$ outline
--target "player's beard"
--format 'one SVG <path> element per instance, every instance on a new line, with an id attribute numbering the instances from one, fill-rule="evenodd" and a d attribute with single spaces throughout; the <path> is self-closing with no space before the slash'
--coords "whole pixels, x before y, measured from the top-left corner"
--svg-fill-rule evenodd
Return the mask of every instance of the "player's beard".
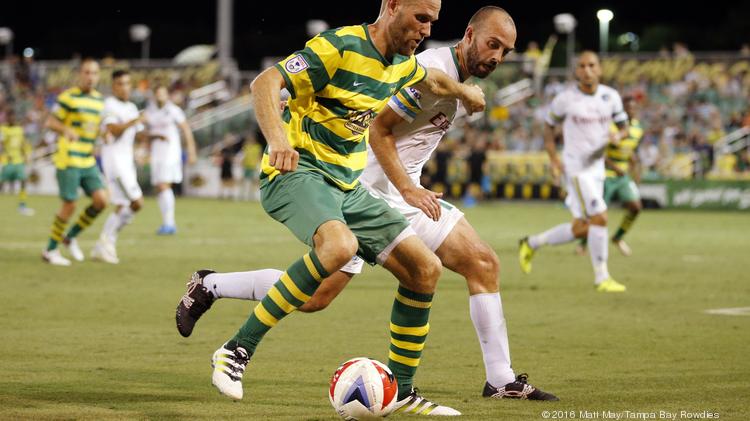
<path id="1" fill-rule="evenodd" d="M 388 30 L 392 35 L 392 50 L 401 55 L 408 56 L 413 55 L 422 39 L 420 37 L 416 46 L 413 46 L 413 40 L 416 41 L 418 40 L 409 37 L 409 31 L 405 24 L 401 23 L 399 19 L 392 23 Z"/>
<path id="2" fill-rule="evenodd" d="M 467 50 L 466 57 L 466 65 L 468 70 L 471 75 L 482 79 L 486 78 L 491 73 L 495 70 L 496 65 L 481 62 L 478 49 L 476 43 L 472 43 Z"/>

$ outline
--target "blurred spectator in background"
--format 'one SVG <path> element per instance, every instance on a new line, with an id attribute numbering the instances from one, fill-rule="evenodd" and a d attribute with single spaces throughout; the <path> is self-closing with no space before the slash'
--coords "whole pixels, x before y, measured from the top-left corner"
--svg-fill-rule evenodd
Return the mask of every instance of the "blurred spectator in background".
<path id="1" fill-rule="evenodd" d="M 263 152 L 262 146 L 258 144 L 256 137 L 250 132 L 245 138 L 242 146 L 241 155 L 243 170 L 243 177 L 241 198 L 245 200 L 250 200 L 257 201 L 260 199 L 259 194 L 259 166 Z"/>
<path id="2" fill-rule="evenodd" d="M 220 166 L 220 171 L 221 185 L 219 193 L 219 198 L 237 200 L 238 194 L 236 187 L 236 182 L 233 171 L 238 146 L 238 141 L 232 133 L 227 133 L 221 142 L 216 145 L 216 151 L 215 155 L 217 164 Z"/>
<path id="3" fill-rule="evenodd" d="M 527 46 L 522 58 L 523 62 L 522 68 L 524 73 L 528 76 L 532 76 L 534 72 L 536 66 L 537 60 L 541 57 L 542 53 L 537 42 L 535 41 L 530 41 Z"/>

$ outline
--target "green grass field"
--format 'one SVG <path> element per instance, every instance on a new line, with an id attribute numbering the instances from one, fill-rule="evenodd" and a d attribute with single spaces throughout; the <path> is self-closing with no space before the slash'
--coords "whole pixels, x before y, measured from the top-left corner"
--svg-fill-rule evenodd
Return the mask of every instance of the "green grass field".
<path id="1" fill-rule="evenodd" d="M 160 221 L 153 199 L 122 234 L 118 248 L 122 264 L 113 266 L 88 261 L 69 268 L 50 267 L 39 260 L 58 201 L 50 197 L 31 197 L 37 216 L 26 218 L 15 213 L 15 197 L 1 196 L 0 207 L 0 272 L 3 300 L 0 311 L 0 419 L 241 419 L 336 420 L 326 394 L 330 374 L 346 359 L 362 355 L 387 360 L 388 322 L 396 281 L 382 268 L 367 268 L 324 313 L 291 315 L 267 335 L 245 374 L 245 400 L 235 403 L 218 394 L 210 382 L 210 356 L 240 326 L 255 303 L 223 300 L 204 316 L 190 339 L 181 338 L 174 327 L 174 309 L 191 271 L 205 266 L 226 272 L 271 267 L 283 269 L 306 250 L 283 226 L 268 218 L 257 204 L 184 199 L 177 202 L 178 236 L 164 238 L 153 235 Z M 620 296 L 594 293 L 589 258 L 574 256 L 572 246 L 544 249 L 537 255 L 533 274 L 522 277 L 517 264 L 516 239 L 569 219 L 567 211 L 556 205 L 496 203 L 467 210 L 468 219 L 499 254 L 502 264 L 501 288 L 515 371 L 530 373 L 530 382 L 558 395 L 562 401 L 553 403 L 484 400 L 480 395 L 485 378 L 480 351 L 469 316 L 466 288 L 461 278 L 446 271 L 441 279 L 431 315 L 431 330 L 416 383 L 427 397 L 463 411 L 465 420 L 541 420 L 545 411 L 559 419 L 580 418 L 586 410 L 602 419 L 606 410 L 625 417 L 660 417 L 659 411 L 699 413 L 718 413 L 720 419 L 750 420 L 750 317 L 704 314 L 706 309 L 750 306 L 750 276 L 748 272 L 750 217 L 745 213 L 651 211 L 644 213 L 628 239 L 636 254 L 627 259 L 610 249 L 610 272 L 630 289 Z M 106 215 L 81 236 L 80 242 L 88 254 Z M 620 221 L 621 211 L 612 211 L 613 226 Z"/>

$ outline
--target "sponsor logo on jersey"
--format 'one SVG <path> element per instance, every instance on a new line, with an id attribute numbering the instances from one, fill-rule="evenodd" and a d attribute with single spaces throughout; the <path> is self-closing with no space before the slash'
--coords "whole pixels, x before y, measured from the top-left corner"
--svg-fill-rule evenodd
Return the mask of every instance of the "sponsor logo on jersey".
<path id="1" fill-rule="evenodd" d="M 442 130 L 446 131 L 450 128 L 451 124 L 451 120 L 447 118 L 446 114 L 440 112 L 430 119 L 431 123 Z"/>
<path id="2" fill-rule="evenodd" d="M 344 124 L 346 128 L 352 131 L 353 134 L 357 135 L 361 135 L 368 129 L 370 124 L 377 114 L 371 109 L 364 111 L 359 111 L 351 112 L 348 116 L 348 122 Z"/>

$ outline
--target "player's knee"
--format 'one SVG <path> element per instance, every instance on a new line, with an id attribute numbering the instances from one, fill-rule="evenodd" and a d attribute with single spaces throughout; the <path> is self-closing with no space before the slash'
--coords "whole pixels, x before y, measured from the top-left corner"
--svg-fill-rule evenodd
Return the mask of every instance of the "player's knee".
<path id="1" fill-rule="evenodd" d="M 598 214 L 591 217 L 590 223 L 593 225 L 603 226 L 607 226 L 608 222 L 608 216 L 606 212 L 605 212 Z"/>
<path id="2" fill-rule="evenodd" d="M 573 224 L 572 223 L 572 228 L 573 234 L 575 238 L 582 238 L 587 236 L 588 232 L 588 223 L 582 220 L 575 220 Z"/>
<path id="3" fill-rule="evenodd" d="M 93 196 L 92 199 L 93 204 L 94 208 L 100 211 L 104 209 L 105 209 L 108 204 L 108 198 L 106 194 L 102 193 Z"/>
<path id="4" fill-rule="evenodd" d="M 639 213 L 642 209 L 642 203 L 639 201 L 633 201 L 635 202 L 630 202 L 629 207 L 630 212 L 634 214 L 635 214 Z"/>
<path id="5" fill-rule="evenodd" d="M 347 229 L 339 229 L 332 232 L 327 233 L 317 239 L 315 249 L 316 253 L 320 259 L 324 259 L 332 265 L 338 268 L 341 267 L 351 260 L 358 250 L 358 242 L 353 233 Z"/>
<path id="6" fill-rule="evenodd" d="M 141 199 L 131 202 L 130 207 L 133 212 L 138 212 L 142 207 L 143 203 L 142 199 Z"/>
<path id="7" fill-rule="evenodd" d="M 483 244 L 478 253 L 477 252 L 476 263 L 478 272 L 481 276 L 483 286 L 488 287 L 496 287 L 500 271 L 500 263 L 497 254 L 488 246 Z"/>
<path id="8" fill-rule="evenodd" d="M 429 289 L 434 288 L 442 272 L 442 264 L 439 258 L 432 253 L 429 253 L 415 265 L 414 270 L 415 275 L 415 280 L 422 288 Z"/>

